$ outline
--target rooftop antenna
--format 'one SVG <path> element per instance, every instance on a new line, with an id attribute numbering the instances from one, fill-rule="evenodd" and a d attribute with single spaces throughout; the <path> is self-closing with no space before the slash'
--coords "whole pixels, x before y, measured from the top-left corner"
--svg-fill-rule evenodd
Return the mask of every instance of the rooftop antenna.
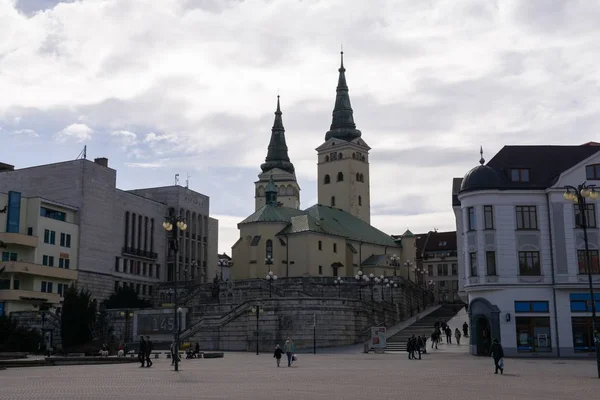
<path id="1" fill-rule="evenodd" d="M 190 189 L 189 188 L 189 180 L 190 176 L 188 172 L 187 174 L 186 184 L 186 188 Z"/>
<path id="2" fill-rule="evenodd" d="M 82 151 L 79 154 L 76 159 L 77 160 L 82 159 L 86 159 L 87 155 L 87 145 L 84 145 L 84 147 Z"/>
<path id="3" fill-rule="evenodd" d="M 179 174 L 175 174 L 175 186 L 179 185 Z"/>

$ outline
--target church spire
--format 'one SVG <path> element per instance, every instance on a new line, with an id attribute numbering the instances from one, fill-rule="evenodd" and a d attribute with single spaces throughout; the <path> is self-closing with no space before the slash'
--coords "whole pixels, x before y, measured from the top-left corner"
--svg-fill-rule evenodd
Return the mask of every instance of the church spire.
<path id="1" fill-rule="evenodd" d="M 269 171 L 275 168 L 279 168 L 288 172 L 294 173 L 294 167 L 288 155 L 288 148 L 285 139 L 285 131 L 282 120 L 282 114 L 280 106 L 279 94 L 277 97 L 277 107 L 275 113 L 275 117 L 270 140 L 268 147 L 268 152 L 265 161 L 261 166 L 262 171 L 265 172 Z"/>
<path id="2" fill-rule="evenodd" d="M 346 70 L 343 63 L 343 52 L 342 50 L 340 68 L 338 69 L 339 74 L 336 98 L 334 109 L 332 115 L 332 123 L 328 132 L 326 133 L 325 140 L 329 140 L 331 138 L 335 138 L 347 141 L 353 140 L 361 136 L 361 132 L 356 129 L 356 125 L 353 118 L 353 112 L 349 96 L 349 90 L 346 81 L 345 72 Z"/>

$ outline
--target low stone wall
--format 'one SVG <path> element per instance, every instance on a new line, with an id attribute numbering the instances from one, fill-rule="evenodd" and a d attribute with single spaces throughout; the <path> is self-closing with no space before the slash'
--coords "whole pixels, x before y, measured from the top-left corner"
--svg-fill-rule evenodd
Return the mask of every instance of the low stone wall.
<path id="1" fill-rule="evenodd" d="M 42 333 L 42 331 L 51 332 L 51 341 L 53 349 L 60 349 L 62 340 L 61 337 L 61 324 L 60 317 L 49 311 L 42 312 L 40 311 L 20 311 L 16 312 L 13 312 L 9 315 L 16 320 L 19 325 L 24 326 L 28 326 L 33 329 L 35 329 Z"/>

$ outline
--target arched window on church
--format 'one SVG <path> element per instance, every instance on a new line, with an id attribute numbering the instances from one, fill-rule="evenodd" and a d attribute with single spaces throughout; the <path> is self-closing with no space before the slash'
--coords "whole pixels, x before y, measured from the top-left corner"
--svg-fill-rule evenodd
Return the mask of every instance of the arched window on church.
<path id="1" fill-rule="evenodd" d="M 331 196 L 331 207 L 335 207 L 336 203 L 335 205 L 335 196 Z"/>
<path id="2" fill-rule="evenodd" d="M 267 258 L 273 259 L 273 243 L 271 239 L 267 240 L 265 245 L 266 257 Z"/>
<path id="3" fill-rule="evenodd" d="M 358 197 L 358 205 L 361 206 L 362 206 L 362 199 L 360 195 Z"/>
<path id="4" fill-rule="evenodd" d="M 324 184 L 329 184 L 330 182 L 330 177 L 327 173 L 327 175 L 325 175 L 324 180 Z"/>
<path id="5" fill-rule="evenodd" d="M 364 175 L 362 173 L 358 176 L 360 177 L 360 182 L 364 182 Z"/>
<path id="6" fill-rule="evenodd" d="M 363 155 L 361 159 L 361 161 L 365 162 L 366 161 L 366 157 Z"/>
<path id="7" fill-rule="evenodd" d="M 353 159 L 357 158 L 356 157 L 356 153 L 353 153 L 352 156 Z"/>
<path id="8" fill-rule="evenodd" d="M 338 153 L 338 159 L 343 159 L 343 154 L 342 153 Z"/>
<path id="9" fill-rule="evenodd" d="M 326 155 L 325 158 L 325 162 L 329 162 L 329 156 Z"/>
<path id="10" fill-rule="evenodd" d="M 340 182 L 344 180 L 344 177 L 342 172 L 338 172 L 337 177 L 337 181 Z"/>
<path id="11" fill-rule="evenodd" d="M 358 173 L 356 173 L 356 181 L 359 182 L 360 182 L 360 174 Z"/>

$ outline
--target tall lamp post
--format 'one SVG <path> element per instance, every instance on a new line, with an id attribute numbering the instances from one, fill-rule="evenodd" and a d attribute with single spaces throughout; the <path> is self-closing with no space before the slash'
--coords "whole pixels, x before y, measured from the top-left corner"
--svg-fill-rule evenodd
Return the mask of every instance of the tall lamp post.
<path id="1" fill-rule="evenodd" d="M 334 281 L 333 283 L 338 287 L 338 297 L 341 298 L 341 286 L 344 282 L 341 277 L 338 276 Z"/>
<path id="2" fill-rule="evenodd" d="M 273 282 L 277 280 L 279 278 L 271 271 L 270 270 L 266 276 L 266 280 L 268 281 L 269 285 L 269 296 L 271 299 L 272 295 L 272 286 Z"/>
<path id="3" fill-rule="evenodd" d="M 585 182 L 577 187 L 571 186 L 566 186 L 564 196 L 566 200 L 574 202 L 578 206 L 585 247 L 585 267 L 587 271 L 592 313 L 593 337 L 596 355 L 598 377 L 600 378 L 600 335 L 596 312 L 596 303 L 594 295 L 592 276 L 592 268 L 591 255 L 589 251 L 588 234 L 587 235 L 588 220 L 587 222 L 588 214 L 587 199 L 594 200 L 598 199 L 600 193 L 595 191 L 595 185 L 588 185 Z"/>
<path id="4" fill-rule="evenodd" d="M 225 259 L 219 259 L 218 264 L 218 265 L 220 268 L 220 278 L 223 282 L 223 268 L 225 267 L 229 267 L 229 261 Z"/>
<path id="5" fill-rule="evenodd" d="M 173 309 L 175 324 L 174 331 L 175 349 L 174 353 L 175 355 L 174 370 L 178 372 L 179 336 L 179 320 L 177 302 L 177 283 L 179 278 L 178 273 L 178 253 L 179 243 L 178 232 L 179 230 L 184 231 L 188 228 L 182 216 L 171 215 L 166 217 L 162 225 L 165 230 L 171 233 L 169 239 L 169 248 L 173 254 L 174 268 Z"/>
<path id="6" fill-rule="evenodd" d="M 392 254 L 394 255 L 390 256 L 390 265 L 393 267 L 394 271 L 394 277 L 398 276 L 397 275 L 397 269 L 399 265 L 399 261 L 400 259 L 396 254 Z"/>
<path id="7" fill-rule="evenodd" d="M 376 284 L 380 284 L 381 286 L 381 299 L 383 302 L 384 298 L 384 292 L 383 294 L 385 284 L 389 282 L 387 281 L 389 280 L 385 279 L 384 275 L 380 275 L 379 277 L 375 277 L 375 279 L 374 279 Z"/>
<path id="8" fill-rule="evenodd" d="M 409 281 L 411 281 L 410 272 L 411 268 L 413 265 L 412 261 L 408 260 L 404 263 L 404 265 L 407 270 L 407 277 Z"/>
<path id="9" fill-rule="evenodd" d="M 255 314 L 256 316 L 256 354 L 259 355 L 259 323 L 260 313 L 265 311 L 259 306 L 261 305 L 256 305 L 251 308 L 251 313 Z"/>
<path id="10" fill-rule="evenodd" d="M 359 291 L 359 300 L 362 300 L 362 288 L 363 276 L 363 272 L 359 270 L 357 274 L 355 275 L 355 279 L 358 283 Z"/>
<path id="11" fill-rule="evenodd" d="M 393 293 L 393 289 L 398 287 L 398 285 L 392 280 L 387 281 L 387 278 L 386 280 L 386 288 L 387 286 L 390 290 L 390 293 L 391 303 L 394 304 Z"/>
<path id="12" fill-rule="evenodd" d="M 371 291 L 371 296 L 373 303 L 374 301 L 374 292 L 373 287 L 374 289 L 375 279 L 376 279 L 373 273 L 370 273 L 367 279 L 365 279 L 368 283 L 370 287 Z"/>

